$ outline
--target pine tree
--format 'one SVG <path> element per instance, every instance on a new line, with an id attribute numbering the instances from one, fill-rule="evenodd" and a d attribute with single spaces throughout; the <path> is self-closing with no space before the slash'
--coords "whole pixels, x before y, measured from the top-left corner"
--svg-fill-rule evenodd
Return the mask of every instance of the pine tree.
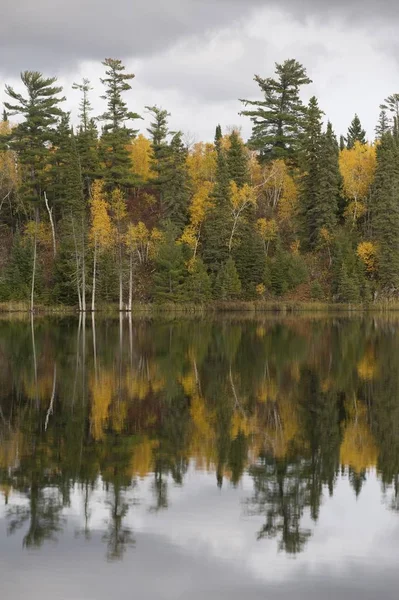
<path id="1" fill-rule="evenodd" d="M 233 130 L 229 137 L 229 148 L 227 152 L 227 161 L 229 180 L 235 182 L 240 189 L 246 182 L 247 184 L 249 179 L 248 158 L 247 151 L 241 138 L 236 130 Z"/>
<path id="2" fill-rule="evenodd" d="M 305 108 L 300 99 L 300 89 L 311 82 L 304 67 L 294 59 L 290 59 L 281 64 L 276 64 L 276 79 L 270 78 L 263 79 L 256 74 L 255 79 L 264 95 L 264 99 L 259 101 L 241 100 L 245 106 L 254 107 L 249 110 L 244 110 L 241 114 L 250 117 L 253 123 L 252 135 L 249 143 L 251 147 L 259 152 L 260 161 L 272 160 L 276 158 L 295 158 L 305 113 Z"/>
<path id="3" fill-rule="evenodd" d="M 376 127 L 375 128 L 376 139 L 381 140 L 384 135 L 388 132 L 390 128 L 389 123 L 388 117 L 385 109 L 383 109 L 380 113 L 378 122 Z"/>
<path id="4" fill-rule="evenodd" d="M 399 174 L 399 153 L 393 134 L 385 134 L 377 148 L 377 166 L 372 197 L 372 230 L 379 249 L 378 270 L 378 275 L 382 289 L 388 293 L 398 292 L 399 288 Z"/>
<path id="5" fill-rule="evenodd" d="M 11 140 L 11 147 L 17 154 L 21 170 L 22 182 L 20 191 L 27 200 L 39 201 L 48 184 L 48 166 L 50 161 L 51 149 L 55 134 L 55 127 L 63 113 L 59 105 L 65 98 L 59 96 L 63 87 L 54 85 L 57 81 L 56 77 L 46 78 L 39 72 L 33 71 L 26 71 L 21 74 L 21 79 L 26 89 L 26 97 L 17 92 L 10 86 L 6 84 L 6 94 L 11 98 L 12 102 L 5 102 L 4 104 L 10 115 L 21 115 L 23 119 L 12 131 Z"/>
<path id="6" fill-rule="evenodd" d="M 366 131 L 362 128 L 360 120 L 357 114 L 355 114 L 350 126 L 349 125 L 346 141 L 347 148 L 350 149 L 354 147 L 356 140 L 362 144 L 366 144 Z"/>
<path id="7" fill-rule="evenodd" d="M 230 256 L 227 261 L 222 265 L 217 275 L 214 288 L 214 296 L 216 299 L 225 301 L 237 299 L 241 293 L 241 282 L 233 259 Z"/>
<path id="8" fill-rule="evenodd" d="M 380 109 L 386 114 L 386 111 L 389 111 L 391 114 L 391 122 L 390 126 L 392 131 L 397 138 L 399 131 L 399 93 L 394 93 L 386 98 L 383 104 L 380 105 Z M 384 132 L 381 132 L 381 136 Z"/>
<path id="9" fill-rule="evenodd" d="M 133 79 L 135 75 L 125 73 L 125 68 L 121 61 L 116 59 L 107 59 L 102 63 L 106 68 L 106 78 L 101 78 L 101 82 L 106 88 L 105 95 L 101 97 L 107 102 L 107 110 L 98 119 L 104 122 L 103 131 L 101 138 L 101 157 L 105 165 L 104 176 L 106 187 L 109 191 L 118 186 L 129 187 L 134 185 L 134 179 L 132 173 L 132 165 L 128 145 L 138 132 L 127 125 L 130 121 L 140 118 L 139 115 L 128 110 L 127 105 L 123 98 L 123 94 L 131 89 L 129 81 Z"/>

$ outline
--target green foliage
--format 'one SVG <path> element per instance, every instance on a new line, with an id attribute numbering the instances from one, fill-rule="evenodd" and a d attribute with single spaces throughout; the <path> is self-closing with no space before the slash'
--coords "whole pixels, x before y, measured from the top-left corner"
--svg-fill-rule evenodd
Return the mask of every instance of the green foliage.
<path id="1" fill-rule="evenodd" d="M 217 274 L 214 287 L 214 298 L 218 300 L 236 300 L 241 295 L 241 282 L 233 259 L 230 257 L 221 267 Z"/>
<path id="2" fill-rule="evenodd" d="M 283 249 L 280 243 L 277 246 L 274 257 L 267 259 L 264 275 L 264 285 L 273 292 L 276 296 L 280 296 L 291 290 L 295 289 L 297 286 L 306 281 L 307 277 L 307 270 L 306 265 L 302 257 L 298 255 L 294 255 Z"/>
<path id="3" fill-rule="evenodd" d="M 230 145 L 227 154 L 227 158 L 228 176 L 230 181 L 234 181 L 240 189 L 245 183 L 248 183 L 249 176 L 248 167 L 248 156 L 247 151 L 237 131 L 235 130 L 229 135 L 229 141 Z"/>
<path id="4" fill-rule="evenodd" d="M 290 59 L 281 64 L 276 64 L 276 79 L 270 78 L 263 79 L 256 74 L 255 79 L 264 95 L 264 99 L 256 101 L 248 100 L 241 100 L 246 107 L 250 106 L 251 110 L 243 110 L 242 114 L 250 117 L 253 124 L 252 136 L 249 143 L 252 148 L 259 151 L 260 161 L 271 160 L 278 158 L 295 158 L 298 147 L 305 112 L 305 108 L 300 99 L 300 88 L 312 82 L 307 76 L 306 69 L 294 59 Z"/>
<path id="5" fill-rule="evenodd" d="M 185 300 L 185 279 L 187 275 L 182 245 L 176 242 L 176 232 L 174 227 L 169 225 L 165 231 L 164 238 L 158 250 L 155 261 L 156 271 L 154 275 L 154 297 L 157 302 L 179 302 Z"/>
<path id="6" fill-rule="evenodd" d="M 362 144 L 366 144 L 366 131 L 362 128 L 360 120 L 356 113 L 348 129 L 346 140 L 346 145 L 348 149 L 352 149 L 357 141 Z"/>
<path id="7" fill-rule="evenodd" d="M 185 296 L 190 302 L 199 303 L 203 303 L 209 301 L 212 297 L 212 289 L 211 280 L 206 270 L 204 263 L 200 258 L 196 258 L 192 268 L 185 282 Z"/>

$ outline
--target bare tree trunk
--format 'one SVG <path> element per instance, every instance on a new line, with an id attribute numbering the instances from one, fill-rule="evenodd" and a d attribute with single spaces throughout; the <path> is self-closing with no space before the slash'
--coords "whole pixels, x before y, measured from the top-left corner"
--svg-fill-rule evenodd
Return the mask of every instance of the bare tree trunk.
<path id="1" fill-rule="evenodd" d="M 37 251 L 37 210 L 36 208 L 35 217 L 35 224 L 34 247 L 33 266 L 32 273 L 31 296 L 30 309 L 32 314 L 33 314 L 34 308 L 34 295 L 35 281 L 36 273 Z"/>
<path id="2" fill-rule="evenodd" d="M 53 381 L 52 396 L 51 394 L 50 404 L 46 415 L 45 424 L 45 431 L 47 431 L 49 419 L 51 417 L 49 416 L 53 414 L 53 409 L 55 397 L 56 383 L 57 372 L 56 367 L 56 362 L 54 365 Z"/>
<path id="3" fill-rule="evenodd" d="M 36 398 L 35 398 L 37 406 L 39 405 L 38 390 L 38 384 L 37 365 L 36 346 L 35 342 L 34 323 L 34 319 L 33 310 L 31 313 L 31 330 L 32 348 L 33 360 L 34 372 L 35 388 L 35 392 Z"/>
<path id="4" fill-rule="evenodd" d="M 131 252 L 130 256 L 129 275 L 129 292 L 128 309 L 131 314 L 132 308 L 132 302 L 133 282 L 133 256 Z"/>
<path id="5" fill-rule="evenodd" d="M 85 237 L 84 220 L 82 215 L 82 308 L 83 312 L 86 312 L 86 273 L 85 252 Z"/>
<path id="6" fill-rule="evenodd" d="M 93 273 L 92 297 L 91 309 L 94 313 L 95 307 L 95 300 L 96 282 L 96 278 L 97 258 L 97 242 L 95 239 L 94 250 Z"/>
<path id="7" fill-rule="evenodd" d="M 44 192 L 44 198 L 47 211 L 48 211 L 49 217 L 52 233 L 53 248 L 53 252 L 54 258 L 56 255 L 56 242 L 55 229 L 53 217 L 52 213 L 54 208 L 50 208 L 49 205 L 47 197 L 46 192 Z"/>
<path id="8" fill-rule="evenodd" d="M 93 310 L 92 315 L 92 327 L 93 347 L 93 354 L 94 362 L 95 378 L 97 382 L 97 356 L 96 335 L 95 314 Z"/>
<path id="9" fill-rule="evenodd" d="M 82 306 L 81 291 L 80 287 L 79 266 L 79 259 L 77 243 L 75 231 L 74 223 L 72 215 L 71 214 L 71 219 L 73 235 L 75 251 L 76 268 L 77 286 L 79 309 L 80 313 L 82 310 Z"/>
<path id="10" fill-rule="evenodd" d="M 234 219 L 233 225 L 230 237 L 228 246 L 229 248 L 229 252 L 231 253 L 233 239 L 237 224 L 238 220 L 238 219 L 240 215 L 237 215 Z"/>
<path id="11" fill-rule="evenodd" d="M 122 248 L 120 240 L 119 242 L 119 311 L 122 312 L 123 310 L 123 284 L 122 253 Z"/>

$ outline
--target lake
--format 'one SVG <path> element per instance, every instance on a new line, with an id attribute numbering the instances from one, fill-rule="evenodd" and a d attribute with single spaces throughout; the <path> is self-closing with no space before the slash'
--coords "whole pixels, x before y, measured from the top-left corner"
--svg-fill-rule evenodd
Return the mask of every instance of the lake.
<path id="1" fill-rule="evenodd" d="M 101 600 L 119 596 L 143 600 L 212 599 L 396 599 L 398 593 L 399 505 L 399 314 L 385 317 L 355 317 L 315 315 L 249 317 L 233 314 L 218 317 L 133 319 L 17 318 L 0 320 L 0 588 L 2 599 Z"/>

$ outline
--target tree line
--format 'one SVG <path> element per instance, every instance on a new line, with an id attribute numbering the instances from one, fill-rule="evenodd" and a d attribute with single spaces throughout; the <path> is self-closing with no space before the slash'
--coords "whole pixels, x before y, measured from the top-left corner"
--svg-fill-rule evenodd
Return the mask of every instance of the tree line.
<path id="1" fill-rule="evenodd" d="M 91 101 L 92 88 L 88 78 L 72 85 L 81 95 L 78 126 L 72 127 L 69 113 L 62 108 L 65 97 L 55 77 L 47 77 L 33 70 L 21 73 L 22 93 L 6 84 L 3 120 L 0 126 L 0 220 L 3 242 L 0 252 L 0 301 L 20 300 L 34 303 L 77 305 L 81 311 L 95 310 L 99 303 L 118 303 L 119 310 L 131 310 L 134 302 L 192 302 L 283 299 L 359 302 L 397 296 L 399 285 L 399 94 L 393 94 L 383 101 L 374 140 L 370 142 L 356 114 L 345 136 L 336 137 L 331 123 L 324 124 L 324 115 L 315 96 L 305 105 L 301 99 L 302 89 L 311 82 L 304 66 L 292 59 L 276 65 L 273 77 L 254 77 L 260 92 L 260 100 L 242 99 L 242 114 L 252 119 L 252 134 L 246 144 L 235 127 L 224 133 L 218 124 L 213 143 L 199 142 L 187 144 L 181 131 L 170 131 L 168 110 L 155 105 L 143 108 L 151 117 L 145 134 L 139 132 L 140 115 L 130 109 L 125 99 L 134 77 L 118 59 L 107 59 L 102 63 L 105 112 L 94 117 Z"/>

